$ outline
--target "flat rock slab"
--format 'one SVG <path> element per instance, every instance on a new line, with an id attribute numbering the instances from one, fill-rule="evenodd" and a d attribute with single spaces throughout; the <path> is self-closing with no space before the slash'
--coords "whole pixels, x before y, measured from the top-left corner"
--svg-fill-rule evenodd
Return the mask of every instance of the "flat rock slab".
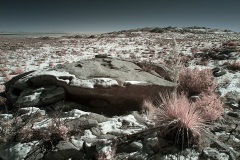
<path id="1" fill-rule="evenodd" d="M 48 86 L 55 86 L 63 88 L 65 92 L 66 98 L 86 105 L 90 111 L 109 113 L 116 111 L 120 113 L 133 110 L 139 110 L 142 102 L 144 99 L 149 98 L 156 99 L 159 92 L 166 91 L 172 91 L 176 85 L 176 84 L 161 78 L 163 76 L 158 74 L 159 72 L 150 73 L 144 70 L 137 64 L 129 61 L 107 58 L 94 58 L 96 59 L 85 60 L 77 62 L 58 65 L 54 68 L 47 70 L 41 70 L 33 72 L 29 72 L 29 74 L 23 76 L 19 76 L 19 79 L 15 78 L 13 82 L 9 81 L 6 85 L 6 91 L 12 105 L 16 105 L 20 106 L 23 105 L 19 99 L 23 95 L 30 90 L 32 91 L 36 90 L 37 91 L 41 88 Z M 51 101 L 51 96 L 48 96 L 47 105 L 51 102 L 56 102 L 55 100 Z M 11 97 L 15 97 L 13 102 L 11 101 Z M 41 105 L 45 105 L 44 101 Z M 159 71 L 159 66 L 157 66 L 157 67 Z"/>

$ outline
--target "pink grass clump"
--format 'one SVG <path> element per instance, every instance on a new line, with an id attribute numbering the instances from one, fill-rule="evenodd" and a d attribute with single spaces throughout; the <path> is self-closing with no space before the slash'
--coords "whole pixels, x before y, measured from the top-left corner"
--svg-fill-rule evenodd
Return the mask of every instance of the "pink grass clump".
<path id="1" fill-rule="evenodd" d="M 4 85 L 0 85 L 0 93 L 5 91 L 5 86 Z"/>
<path id="2" fill-rule="evenodd" d="M 64 124 L 60 124 L 60 122 L 54 122 L 49 126 L 48 130 L 50 130 L 51 134 L 49 137 L 52 138 L 50 137 L 54 137 L 55 140 L 67 140 L 69 139 L 68 135 L 70 131 L 70 129 L 66 126 Z"/>
<path id="3" fill-rule="evenodd" d="M 203 118 L 201 110 L 198 110 L 198 108 L 196 108 L 194 103 L 189 102 L 186 95 L 184 94 L 177 95 L 175 94 L 171 95 L 167 94 L 167 95 L 160 94 L 161 101 L 161 105 L 159 107 L 155 107 L 155 109 L 149 111 L 149 118 L 154 121 L 157 125 L 164 125 L 165 126 L 163 132 L 162 132 L 165 137 L 175 141 L 176 145 L 189 146 L 199 141 L 199 140 L 205 132 L 207 125 L 207 121 Z M 154 107 L 151 105 L 149 105 L 149 109 L 150 108 Z M 144 103 L 147 104 L 151 104 L 149 103 Z"/>
<path id="4" fill-rule="evenodd" d="M 200 100 L 196 101 L 195 104 L 196 108 L 197 108 L 203 112 L 203 118 L 209 121 L 213 121 L 217 119 L 222 115 L 224 111 L 223 106 L 223 104 L 221 100 L 215 93 L 210 93 L 212 94 L 202 94 Z"/>
<path id="5" fill-rule="evenodd" d="M 10 73 L 5 72 L 3 72 L 3 76 L 5 77 L 5 81 L 8 81 L 12 79 L 12 76 L 8 74 Z"/>
<path id="6" fill-rule="evenodd" d="M 21 142 L 25 142 L 33 140 L 35 137 L 36 139 L 36 135 L 34 135 L 35 130 L 30 126 L 26 125 L 27 126 L 22 127 L 19 131 L 17 135 L 17 140 Z"/>
<path id="7" fill-rule="evenodd" d="M 1 69 L 0 67 L 0 71 L 3 72 L 8 71 L 8 69 L 4 67 L 2 67 Z"/>
<path id="8" fill-rule="evenodd" d="M 193 95 L 202 93 L 207 92 L 212 92 L 216 89 L 217 85 L 215 81 L 214 82 L 214 77 L 212 74 L 211 70 L 206 69 L 200 70 L 196 68 L 194 69 L 184 69 L 180 72 L 179 79 L 179 85 L 180 90 L 181 90 L 189 94 L 189 95 Z"/>
<path id="9" fill-rule="evenodd" d="M 50 62 L 49 65 L 50 67 L 54 67 L 55 65 L 55 63 L 54 62 Z"/>
<path id="10" fill-rule="evenodd" d="M 229 67 L 227 68 L 234 71 L 238 71 L 239 70 L 240 72 L 240 62 L 232 62 L 234 63 L 229 63 L 227 67 Z"/>
<path id="11" fill-rule="evenodd" d="M 24 69 L 21 67 L 16 68 L 15 70 L 13 70 L 11 74 L 14 75 L 16 75 L 24 73 Z"/>
<path id="12" fill-rule="evenodd" d="M 17 135 L 18 141 L 22 142 L 26 141 L 27 142 L 33 140 L 37 140 L 41 139 L 45 141 L 53 141 L 68 140 L 69 138 L 68 134 L 69 132 L 69 128 L 66 126 L 62 124 L 57 125 L 53 124 L 49 126 L 48 130 L 42 129 L 33 129 L 32 126 L 27 125 L 20 129 Z"/>

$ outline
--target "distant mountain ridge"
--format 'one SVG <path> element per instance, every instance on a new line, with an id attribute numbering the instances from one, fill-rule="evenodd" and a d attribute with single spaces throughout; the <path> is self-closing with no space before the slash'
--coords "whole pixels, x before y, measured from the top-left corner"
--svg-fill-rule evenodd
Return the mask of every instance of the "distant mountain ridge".
<path id="1" fill-rule="evenodd" d="M 43 32 L 7 32 L 3 31 L 5 32 L 0 32 L 0 37 L 12 37 L 25 38 L 29 38 L 44 37 L 59 37 L 67 35 L 70 35 L 70 33 L 58 32 L 45 32 L 47 33 Z"/>
<path id="2" fill-rule="evenodd" d="M 214 33 L 218 32 L 227 33 L 240 33 L 238 32 L 232 31 L 227 29 L 223 30 L 219 29 L 215 29 L 204 27 L 192 26 L 194 27 L 174 27 L 170 26 L 168 27 L 162 27 L 164 28 L 156 27 L 148 27 L 136 29 L 124 30 L 120 31 L 110 32 L 109 34 L 115 33 L 122 34 L 120 33 L 135 32 L 143 31 L 146 32 L 158 33 L 171 32 L 176 32 L 184 34 L 185 33 L 203 34 L 208 33 Z"/>

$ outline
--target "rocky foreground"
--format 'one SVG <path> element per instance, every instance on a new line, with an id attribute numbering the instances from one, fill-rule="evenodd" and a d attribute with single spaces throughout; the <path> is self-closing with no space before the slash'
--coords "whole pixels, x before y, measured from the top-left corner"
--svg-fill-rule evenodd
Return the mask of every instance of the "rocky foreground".
<path id="1" fill-rule="evenodd" d="M 240 132 L 239 123 L 240 113 L 239 109 L 240 101 L 240 49 L 239 34 L 229 31 L 214 30 L 203 28 L 190 28 L 180 29 L 176 28 L 152 29 L 145 29 L 116 32 L 100 35 L 53 38 L 49 37 L 18 39 L 11 39 L 5 38 L 1 42 L 0 53 L 3 58 L 0 61 L 2 75 L 0 80 L 5 86 L 1 85 L 0 144 L 0 158 L 4 160 L 21 159 L 164 159 L 240 159 Z M 154 105 L 159 106 L 159 93 L 172 93 L 176 91 L 176 87 L 181 83 L 181 78 L 176 82 L 176 67 L 180 73 L 179 67 L 191 69 L 196 68 L 201 70 L 208 69 L 203 76 L 205 81 L 213 80 L 217 83 L 209 85 L 203 81 L 198 85 L 205 84 L 200 90 L 209 91 L 207 84 L 212 92 L 220 97 L 217 101 L 219 105 L 223 104 L 223 110 L 219 107 L 215 115 L 210 116 L 212 121 L 207 121 L 203 136 L 199 139 L 194 134 L 194 130 L 180 132 L 191 135 L 187 139 L 176 141 L 176 134 L 173 138 L 161 133 L 167 128 L 153 118 L 152 107 Z M 205 95 L 197 90 L 186 90 L 190 99 L 197 102 Z M 146 100 L 151 101 L 152 105 L 146 105 Z M 195 83 L 189 79 L 189 83 Z"/>

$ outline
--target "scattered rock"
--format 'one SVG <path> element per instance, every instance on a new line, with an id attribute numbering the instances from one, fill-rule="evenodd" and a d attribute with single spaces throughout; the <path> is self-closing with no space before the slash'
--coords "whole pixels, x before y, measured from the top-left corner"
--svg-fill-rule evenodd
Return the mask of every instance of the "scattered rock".
<path id="1" fill-rule="evenodd" d="M 33 146 L 29 153 L 28 154 L 25 158 L 25 160 L 42 160 L 44 155 L 44 150 L 41 146 L 40 144 L 38 145 Z"/>
<path id="2" fill-rule="evenodd" d="M 114 158 L 117 159 L 121 159 L 119 160 L 124 159 L 126 159 L 127 156 L 128 159 L 132 159 L 143 160 L 149 159 L 149 157 L 147 153 L 138 152 L 134 152 L 132 153 L 123 153 L 119 154 Z"/>
<path id="3" fill-rule="evenodd" d="M 227 112 L 227 115 L 235 118 L 239 118 L 239 114 L 237 112 L 233 112 L 229 111 L 231 112 Z"/>
<path id="4" fill-rule="evenodd" d="M 99 136 L 101 136 L 101 132 L 99 128 L 95 127 L 92 127 L 91 130 L 92 134 L 98 137 Z"/>
<path id="5" fill-rule="evenodd" d="M 218 160 L 228 160 L 229 158 L 229 156 L 227 154 L 223 153 L 221 153 L 215 149 L 209 147 L 205 147 L 200 156 L 201 157 L 207 160 L 207 159 Z"/>
<path id="6" fill-rule="evenodd" d="M 95 120 L 86 118 L 82 117 L 84 118 L 80 118 L 72 120 L 71 121 L 66 123 L 66 125 L 73 129 L 76 128 L 80 128 L 89 129 L 93 127 L 96 127 L 98 124 L 99 123 Z"/>
<path id="7" fill-rule="evenodd" d="M 94 113 L 91 113 L 87 116 L 90 118 L 95 120 L 99 123 L 105 122 L 109 120 L 110 120 L 110 119 L 102 115 Z"/>
<path id="8" fill-rule="evenodd" d="M 16 160 L 25 159 L 30 151 L 32 150 L 34 146 L 38 145 L 38 142 L 36 141 L 27 143 L 12 142 L 4 143 L 0 144 L 0 158 L 2 158 L 4 160 Z"/>
<path id="9" fill-rule="evenodd" d="M 164 160 L 171 160 L 169 159 L 174 160 L 198 160 L 199 158 L 199 153 L 194 150 L 188 149 L 181 151 L 177 151 L 176 149 L 172 148 L 173 150 L 171 151 L 172 153 L 165 155 L 164 155 L 160 153 L 155 155 L 155 159 Z"/>
<path id="10" fill-rule="evenodd" d="M 78 148 L 71 143 L 66 141 L 60 141 L 55 147 L 53 151 L 49 152 L 48 153 L 44 155 L 44 159 L 53 160 L 57 160 L 61 159 L 59 160 L 74 159 L 78 159 L 83 160 L 84 158 L 83 159 L 84 155 L 83 152 L 80 151 L 81 148 Z"/>
<path id="11" fill-rule="evenodd" d="M 96 158 L 97 152 L 96 145 L 94 145 L 84 142 L 83 145 L 83 150 L 86 156 L 85 155 L 86 160 L 88 157 L 89 159 L 92 158 Z"/>
<path id="12" fill-rule="evenodd" d="M 208 134 L 208 138 L 212 141 L 212 144 L 210 146 L 211 148 L 208 148 L 214 152 L 213 150 L 216 150 L 212 148 L 217 148 L 220 150 L 224 150 L 224 153 L 228 153 L 227 154 L 232 160 L 236 160 L 239 159 L 240 155 L 240 153 L 232 148 L 233 147 L 230 147 L 226 144 L 220 141 L 215 136 L 209 135 Z"/>
<path id="13" fill-rule="evenodd" d="M 209 59 L 210 58 L 214 60 L 224 60 L 235 59 L 236 57 L 236 55 L 234 54 L 235 53 L 227 50 L 223 50 L 223 51 L 216 52 L 212 51 L 213 52 L 208 52 L 207 54 L 203 55 L 205 59 Z"/>
<path id="14" fill-rule="evenodd" d="M 42 116 L 44 116 L 46 114 L 44 110 L 42 110 L 36 107 L 28 107 L 24 108 L 20 108 L 18 111 L 19 116 L 24 120 L 26 120 L 30 118 L 30 117 L 32 118 L 36 118 Z"/>
<path id="15" fill-rule="evenodd" d="M 201 99 L 200 98 L 199 96 L 192 96 L 188 99 L 190 99 L 190 101 L 195 102 Z"/>
<path id="16" fill-rule="evenodd" d="M 229 101 L 225 103 L 226 105 L 233 109 L 239 109 L 239 105 L 238 102 L 237 102 L 234 100 L 230 101 Z"/>
<path id="17" fill-rule="evenodd" d="M 226 131 L 226 127 L 227 129 L 226 125 L 220 124 L 222 123 L 215 122 L 210 126 L 212 127 L 210 127 L 212 132 L 221 132 Z"/>
<path id="18" fill-rule="evenodd" d="M 87 38 L 95 38 L 95 35 L 91 35 Z"/>
<path id="19" fill-rule="evenodd" d="M 99 54 L 94 56 L 96 57 L 94 58 L 108 58 L 108 55 L 106 54 Z"/>
<path id="20" fill-rule="evenodd" d="M 216 67 L 212 69 L 213 73 L 213 74 L 215 77 L 219 77 L 227 73 L 226 72 L 224 69 L 217 67 Z"/>
<path id="21" fill-rule="evenodd" d="M 90 113 L 89 112 L 85 112 L 78 109 L 76 109 L 69 111 L 67 114 L 68 116 L 73 117 L 80 117 L 84 115 L 89 115 Z"/>
<path id="22" fill-rule="evenodd" d="M 11 114 L 0 114 L 0 119 L 4 121 L 7 121 L 13 118 L 13 115 Z"/>
<path id="23" fill-rule="evenodd" d="M 141 152 L 143 148 L 143 146 L 141 142 L 132 142 L 132 143 L 125 145 L 120 146 L 116 149 L 118 149 L 117 152 L 120 153 L 125 152 L 126 153 L 137 152 Z"/>

